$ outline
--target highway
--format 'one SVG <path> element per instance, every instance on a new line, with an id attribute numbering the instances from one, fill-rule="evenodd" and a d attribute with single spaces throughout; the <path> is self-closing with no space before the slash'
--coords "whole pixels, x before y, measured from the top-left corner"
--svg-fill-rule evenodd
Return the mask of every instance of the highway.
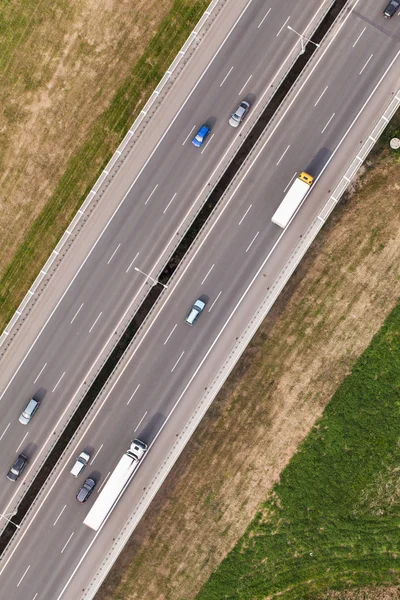
<path id="1" fill-rule="evenodd" d="M 295 3 L 275 1 L 266 9 L 262 0 L 247 2 L 232 2 L 232 8 L 225 6 L 223 14 L 205 42 L 206 65 L 199 60 L 181 82 L 185 93 L 180 89 L 166 99 L 166 114 L 160 112 L 158 129 L 153 126 L 151 144 L 139 146 L 101 200 L 102 206 L 123 201 L 110 221 L 97 219 L 95 231 L 101 231 L 74 271 L 71 267 L 71 258 L 58 272 L 51 283 L 54 301 L 45 303 L 40 300 L 15 341 L 15 347 L 3 357 L 0 378 L 0 448 L 0 471 L 6 474 L 18 453 L 23 452 L 29 459 L 28 466 L 16 484 L 8 481 L 0 488 L 0 514 L 9 515 L 26 489 L 49 448 L 53 445 L 86 386 L 104 348 L 112 343 L 121 318 L 148 286 L 148 279 L 135 269 L 152 274 L 162 267 L 179 239 L 178 234 L 196 211 L 213 170 L 239 136 L 244 136 L 246 124 L 238 131 L 227 125 L 231 113 L 245 96 L 251 101 L 253 113 L 290 54 L 299 44 L 298 36 L 286 28 L 289 21 L 301 32 L 327 10 L 331 2 L 305 1 Z M 32 396 L 41 401 L 40 409 L 27 427 L 18 423 L 18 416 Z M 213 128 L 204 148 L 196 149 L 190 139 L 205 121 Z M 77 244 L 85 248 L 93 237 L 90 230 L 83 233 Z M 169 101 L 174 107 L 174 113 L 168 112 Z"/>
<path id="2" fill-rule="evenodd" d="M 345 167 L 365 140 L 371 127 L 398 86 L 400 72 L 398 23 L 384 21 L 375 1 L 360 2 L 332 32 L 319 50 L 307 75 L 296 87 L 290 101 L 282 108 L 256 152 L 251 157 L 210 223 L 163 295 L 150 319 L 139 335 L 100 406 L 63 462 L 24 525 L 0 570 L 0 583 L 4 595 L 16 599 L 77 599 L 88 585 L 104 554 L 152 479 L 159 466 L 207 387 L 214 378 L 251 317 L 302 236 L 323 205 Z M 92 452 L 94 460 L 84 475 L 97 478 L 99 490 L 134 435 L 150 444 L 159 436 L 129 489 L 98 535 L 81 525 L 96 496 L 96 491 L 85 506 L 78 506 L 74 498 L 79 483 L 67 474 L 77 452 L 84 447 Z M 317 183 L 293 222 L 285 232 L 269 221 L 293 178 L 300 169 L 308 171 L 317 178 Z M 183 320 L 193 301 L 200 296 L 207 301 L 206 309 L 192 329 Z M 121 251 L 113 257 L 114 270 L 124 273 L 128 259 Z M 152 256 L 147 256 L 140 264 L 145 272 L 152 268 Z M 210 89 L 209 103 L 213 107 L 214 97 Z M 114 250 L 119 242 L 120 231 L 114 242 Z"/>

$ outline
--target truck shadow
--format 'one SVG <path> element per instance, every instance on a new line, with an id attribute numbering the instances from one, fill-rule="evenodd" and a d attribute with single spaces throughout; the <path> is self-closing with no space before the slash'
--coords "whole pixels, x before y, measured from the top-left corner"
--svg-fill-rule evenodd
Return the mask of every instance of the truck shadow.
<path id="1" fill-rule="evenodd" d="M 162 426 L 165 422 L 166 418 L 164 414 L 158 412 L 154 414 L 146 425 L 138 432 L 134 435 L 148 445 L 150 445 L 159 431 Z"/>
<path id="2" fill-rule="evenodd" d="M 327 163 L 331 157 L 333 153 L 329 148 L 325 147 L 319 149 L 315 155 L 305 169 L 306 172 L 311 174 L 314 178 L 318 176 Z"/>

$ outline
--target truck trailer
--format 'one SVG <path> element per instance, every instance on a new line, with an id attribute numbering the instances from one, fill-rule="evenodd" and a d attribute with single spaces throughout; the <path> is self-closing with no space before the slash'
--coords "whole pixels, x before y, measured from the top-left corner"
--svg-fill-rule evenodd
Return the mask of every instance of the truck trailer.
<path id="1" fill-rule="evenodd" d="M 290 220 L 310 190 L 314 178 L 306 172 L 301 172 L 290 187 L 278 208 L 272 218 L 272 222 L 283 228 L 287 226 Z"/>
<path id="2" fill-rule="evenodd" d="M 112 510 L 134 474 L 142 460 L 147 449 L 147 445 L 139 439 L 135 439 L 131 444 L 129 449 L 123 455 L 113 471 L 83 522 L 87 526 L 96 531 L 98 530 L 106 518 Z"/>

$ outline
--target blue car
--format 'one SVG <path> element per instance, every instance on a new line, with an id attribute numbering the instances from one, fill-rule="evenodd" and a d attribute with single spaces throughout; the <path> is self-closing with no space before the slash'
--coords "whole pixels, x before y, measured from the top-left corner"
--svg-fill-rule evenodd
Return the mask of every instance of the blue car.
<path id="1" fill-rule="evenodd" d="M 199 130 L 196 135 L 192 140 L 192 144 L 197 147 L 201 147 L 210 131 L 210 129 L 205 125 L 203 125 Z"/>

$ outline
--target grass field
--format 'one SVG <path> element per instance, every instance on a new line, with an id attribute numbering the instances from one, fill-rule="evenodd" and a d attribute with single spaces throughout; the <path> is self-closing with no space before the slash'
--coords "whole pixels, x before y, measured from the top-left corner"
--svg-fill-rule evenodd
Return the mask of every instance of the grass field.
<path id="1" fill-rule="evenodd" d="M 241 538 L 301 444 L 320 417 L 340 385 L 353 370 L 357 385 L 350 394 L 348 379 L 339 393 L 351 395 L 340 409 L 328 409 L 330 428 L 324 432 L 320 427 L 313 431 L 316 447 L 309 441 L 295 458 L 272 497 L 278 502 L 280 489 L 285 506 L 277 509 L 271 499 L 261 511 L 264 521 L 257 524 L 241 544 L 248 561 L 242 561 L 238 549 L 217 572 L 198 598 L 245 598 L 246 585 L 254 580 L 253 598 L 269 598 L 273 595 L 313 593 L 330 585 L 356 582 L 362 586 L 371 581 L 388 585 L 395 580 L 398 515 L 398 426 L 398 309 L 366 355 L 354 366 L 397 304 L 400 294 L 400 168 L 399 155 L 387 151 L 388 131 L 367 164 L 354 193 L 337 207 L 213 404 L 97 596 L 99 600 L 192 600 L 213 572 Z M 323 592 L 321 597 L 337 600 L 393 600 L 398 590 L 366 587 L 350 596 Z M 400 131 L 400 112 L 391 127 L 391 135 Z M 365 459 L 365 473 L 356 471 L 357 461 Z M 295 467 L 305 460 L 305 480 Z M 275 526 L 277 534 L 269 540 L 268 533 Z M 378 515 L 374 498 L 384 511 Z M 371 457 L 377 445 L 376 459 Z M 312 512 L 305 510 L 308 501 Z"/>
<path id="2" fill-rule="evenodd" d="M 243 537 L 198 596 L 198 600 L 251 600 L 278 597 L 293 600 L 311 597 L 332 588 L 388 584 L 399 584 L 400 494 L 400 304 L 395 309 L 334 396 L 323 415 L 282 474 L 280 481 L 259 511 Z"/>
<path id="3" fill-rule="evenodd" d="M 3 109 L 0 119 L 0 234 L 2 241 L 0 252 L 0 331 L 4 328 L 78 208 L 148 97 L 161 78 L 208 4 L 206 0 L 129 0 L 117 3 L 110 0 L 26 0 L 22 3 L 4 2 L 0 9 L 0 98 Z"/>

